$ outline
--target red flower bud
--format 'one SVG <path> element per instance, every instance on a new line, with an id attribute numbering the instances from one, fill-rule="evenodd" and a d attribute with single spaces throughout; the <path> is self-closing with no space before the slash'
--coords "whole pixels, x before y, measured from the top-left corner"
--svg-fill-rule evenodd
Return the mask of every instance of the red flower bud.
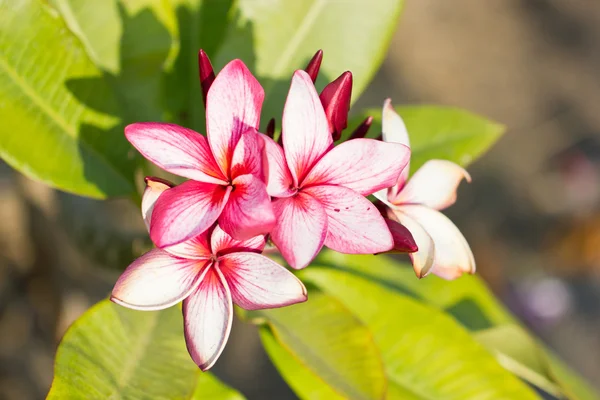
<path id="1" fill-rule="evenodd" d="M 316 81 L 322 60 L 323 56 L 323 52 L 322 50 L 318 50 L 309 62 L 305 69 L 305 70 L 308 74 L 314 83 Z"/>
<path id="2" fill-rule="evenodd" d="M 266 135 L 272 138 L 274 137 L 275 125 L 275 119 L 273 118 L 271 118 L 268 123 L 266 129 Z"/>
<path id="3" fill-rule="evenodd" d="M 206 100 L 209 89 L 215 79 L 215 74 L 209 58 L 205 52 L 201 49 L 198 54 L 199 75 L 204 103 L 206 107 Z"/>
<path id="4" fill-rule="evenodd" d="M 364 138 L 368 132 L 373 120 L 373 116 L 369 116 L 354 130 L 349 139 L 350 140 L 358 138 Z"/>
<path id="5" fill-rule="evenodd" d="M 321 102 L 325 110 L 333 140 L 339 140 L 342 131 L 347 127 L 348 114 L 350 106 L 352 85 L 352 72 L 346 71 L 339 77 L 324 88 L 320 95 Z"/>

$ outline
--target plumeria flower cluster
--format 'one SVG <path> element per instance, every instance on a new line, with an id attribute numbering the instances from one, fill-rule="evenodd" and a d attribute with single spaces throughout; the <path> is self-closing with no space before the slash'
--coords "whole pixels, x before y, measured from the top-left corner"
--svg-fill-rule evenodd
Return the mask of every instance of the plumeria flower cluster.
<path id="1" fill-rule="evenodd" d="M 275 140 L 275 120 L 270 121 L 264 134 L 258 131 L 264 94 L 263 88 L 241 60 L 230 61 L 216 76 L 206 53 L 199 51 L 200 79 L 206 111 L 206 136 L 178 125 L 165 123 L 136 123 L 126 127 L 125 136 L 143 156 L 164 170 L 189 179 L 178 186 L 158 178 L 147 177 L 142 202 L 142 214 L 155 248 L 134 261 L 119 278 L 110 298 L 119 305 L 140 310 L 160 310 L 183 301 L 184 333 L 190 355 L 202 370 L 208 370 L 219 357 L 227 341 L 232 324 L 233 304 L 248 310 L 282 307 L 307 300 L 305 286 L 287 269 L 261 254 L 267 241 L 271 241 L 292 268 L 305 268 L 324 246 L 348 254 L 374 254 L 392 251 L 413 252 L 413 261 L 420 277 L 430 271 L 449 278 L 460 272 L 474 269 L 472 258 L 457 267 L 444 251 L 453 246 L 458 230 L 433 208 L 440 209 L 452 203 L 451 196 L 434 204 L 435 190 L 422 181 L 438 171 L 429 167 L 405 185 L 410 153 L 406 132 L 400 119 L 387 103 L 384 113 L 384 141 L 364 138 L 372 119 L 367 119 L 345 143 L 334 145 L 347 125 L 352 83 L 352 73 L 346 72 L 317 93 L 314 85 L 322 59 L 322 52 L 318 51 L 305 69 L 294 72 L 284 109 L 279 140 Z M 365 197 L 374 194 L 384 203 L 374 204 Z M 456 176 L 449 173 L 440 177 L 437 183 Z M 459 232 L 462 247 L 469 248 Z M 443 222 L 440 230 L 434 225 Z"/>

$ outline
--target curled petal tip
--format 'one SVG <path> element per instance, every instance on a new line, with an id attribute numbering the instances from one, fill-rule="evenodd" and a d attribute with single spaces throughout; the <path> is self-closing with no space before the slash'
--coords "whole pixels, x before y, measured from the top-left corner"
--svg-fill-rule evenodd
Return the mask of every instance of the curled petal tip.
<path id="1" fill-rule="evenodd" d="M 347 127 L 348 113 L 350 108 L 352 85 L 353 80 L 351 71 L 346 71 L 335 80 L 326 86 L 321 93 L 320 98 L 322 104 L 328 121 L 333 140 L 339 140 L 342 130 Z"/>
<path id="2" fill-rule="evenodd" d="M 144 178 L 144 182 L 145 182 L 147 186 L 154 187 L 161 186 L 165 185 L 169 187 L 174 187 L 175 185 L 171 182 L 165 179 L 164 179 L 157 177 L 151 176 L 147 176 Z"/>
<path id="3" fill-rule="evenodd" d="M 273 118 L 271 118 L 268 123 L 266 129 L 266 135 L 272 138 L 274 137 L 275 125 L 275 119 Z"/>
<path id="4" fill-rule="evenodd" d="M 199 73 L 199 77 L 201 85 L 204 104 L 206 105 L 206 100 L 209 89 L 215 79 L 215 74 L 211 63 L 209 58 L 205 52 L 201 49 L 198 54 Z"/>
<path id="5" fill-rule="evenodd" d="M 309 62 L 306 67 L 305 70 L 308 74 L 314 83 L 316 81 L 320 68 L 323 56 L 323 52 L 322 50 L 318 50 Z"/>
<path id="6" fill-rule="evenodd" d="M 364 138 L 368 132 L 371 126 L 373 121 L 373 117 L 372 116 L 368 116 L 353 132 L 350 137 L 350 140 L 360 138 Z"/>

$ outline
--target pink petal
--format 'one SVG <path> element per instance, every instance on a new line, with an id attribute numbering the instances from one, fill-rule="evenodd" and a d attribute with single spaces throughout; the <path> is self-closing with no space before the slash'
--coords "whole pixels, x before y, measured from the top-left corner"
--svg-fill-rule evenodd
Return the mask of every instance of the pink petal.
<path id="1" fill-rule="evenodd" d="M 233 187 L 227 203 L 219 219 L 219 223 L 222 229 L 233 237 L 239 240 L 245 240 L 261 234 L 266 234 L 270 232 L 275 223 L 275 219 L 269 195 L 268 196 L 264 182 L 252 175 L 241 175 L 234 179 L 232 183 Z"/>
<path id="2" fill-rule="evenodd" d="M 456 191 L 463 177 L 469 182 L 471 181 L 470 175 L 460 166 L 452 162 L 444 160 L 431 160 L 427 162 L 415 173 L 396 197 L 389 199 L 395 204 L 421 204 L 437 210 L 441 210 L 450 206 L 456 201 Z"/>
<path id="3" fill-rule="evenodd" d="M 214 365 L 224 348 L 231 330 L 233 313 L 231 294 L 222 274 L 218 269 L 211 267 L 207 271 L 202 281 L 195 292 L 183 301 L 184 331 L 187 348 L 192 358 L 202 371 L 206 371 Z"/>
<path id="4" fill-rule="evenodd" d="M 221 255 L 236 251 L 251 252 L 256 252 L 260 253 L 262 251 L 266 244 L 264 235 L 259 235 L 243 241 L 237 240 L 233 238 L 224 231 L 217 225 L 213 231 L 211 237 L 211 247 L 213 255 Z"/>
<path id="5" fill-rule="evenodd" d="M 412 235 L 408 229 L 397 221 L 384 217 L 384 221 L 385 221 L 392 235 L 394 243 L 394 247 L 389 251 L 396 253 L 410 253 L 415 252 L 419 249 Z"/>
<path id="6" fill-rule="evenodd" d="M 148 230 L 150 229 L 150 221 L 155 202 L 162 193 L 166 190 L 174 186 L 174 184 L 168 181 L 159 178 L 153 177 L 145 177 L 146 187 L 143 194 L 141 203 L 142 215 L 145 223 Z"/>
<path id="7" fill-rule="evenodd" d="M 116 303 L 129 308 L 140 310 L 158 310 L 170 307 L 186 298 L 198 286 L 201 268 L 206 264 L 207 260 L 190 260 L 177 258 L 160 249 L 153 249 L 135 260 L 123 273 L 117 281 L 111 295 L 111 300 Z"/>
<path id="8" fill-rule="evenodd" d="M 382 123 L 382 131 L 383 141 L 390 143 L 400 143 L 410 148 L 409 136 L 405 125 L 401 117 L 395 111 L 391 103 L 391 99 L 386 99 L 383 106 Z M 400 176 L 397 185 L 390 189 L 390 195 L 394 196 L 398 193 L 405 183 L 409 175 L 410 165 L 408 161 Z"/>
<path id="9" fill-rule="evenodd" d="M 226 179 L 219 169 L 210 150 L 205 137 L 194 131 L 174 124 L 142 122 L 128 125 L 125 129 L 125 134 L 130 143 L 146 158 L 161 168 L 171 173 L 199 181 L 220 184 L 226 183 Z"/>
<path id="10" fill-rule="evenodd" d="M 335 80 L 330 83 L 325 87 L 320 95 L 320 99 L 324 108 L 326 116 L 328 121 L 331 134 L 334 141 L 338 140 L 341 136 L 342 131 L 347 127 L 347 123 L 351 100 L 352 82 L 352 75 L 350 71 L 346 71 Z"/>
<path id="11" fill-rule="evenodd" d="M 230 177 L 234 179 L 239 176 L 249 174 L 253 175 L 260 180 L 265 181 L 264 174 L 266 167 L 266 157 L 264 153 L 264 142 L 255 129 L 252 128 L 246 131 L 240 138 L 235 148 L 232 158 Z"/>
<path id="12" fill-rule="evenodd" d="M 307 297 L 306 290 L 301 281 L 285 268 L 266 257 L 255 253 L 238 253 L 229 254 L 219 258 L 218 267 L 222 272 L 230 288 L 234 303 L 247 310 L 253 310 L 282 307 L 306 301 Z"/>
<path id="13" fill-rule="evenodd" d="M 339 252 L 351 254 L 368 254 L 384 252 L 392 249 L 394 244 L 392 236 L 381 214 L 372 203 L 361 195 L 352 190 L 343 187 L 323 185 L 304 189 L 305 192 L 315 197 L 322 205 L 328 215 L 328 232 L 325 241 L 326 246 Z"/>
<path id="14" fill-rule="evenodd" d="M 276 218 L 276 224 L 271 233 L 271 238 L 285 259 L 293 268 L 300 269 L 308 265 L 318 253 L 322 247 L 327 233 L 327 215 L 319 201 L 307 194 L 301 192 L 292 197 L 276 199 L 273 203 L 273 208 Z"/>
<path id="15" fill-rule="evenodd" d="M 433 257 L 433 264 L 429 271 L 445 279 L 454 279 L 465 273 L 474 273 L 476 268 L 474 258 L 467 241 L 457 227 L 444 215 L 440 212 L 424 206 L 416 205 L 399 206 L 395 213 L 398 218 L 411 232 L 419 247 L 419 251 L 410 255 L 424 259 L 432 255 L 419 255 L 422 251 L 431 252 L 428 244 L 422 246 L 420 242 L 424 236 L 418 230 L 415 223 L 421 227 L 431 238 L 434 250 Z M 428 271 L 421 272 L 420 276 L 426 275 Z"/>
<path id="16" fill-rule="evenodd" d="M 209 259 L 212 255 L 209 242 L 209 236 L 212 229 L 208 229 L 200 234 L 182 242 L 171 246 L 164 247 L 163 250 L 164 250 L 175 256 L 188 259 Z"/>
<path id="17" fill-rule="evenodd" d="M 282 125 L 283 144 L 287 163 L 296 186 L 306 175 L 317 161 L 329 150 L 333 143 L 325 113 L 315 88 L 308 74 L 303 71 L 295 71 L 284 109 Z"/>
<path id="18" fill-rule="evenodd" d="M 224 67 L 213 82 L 208 93 L 206 111 L 208 140 L 213 153 L 220 168 L 224 175 L 228 174 L 233 153 L 241 135 L 250 128 L 258 129 L 260 120 L 260 113 L 264 97 L 264 91 L 256 79 L 241 60 L 233 60 Z"/>
<path id="19" fill-rule="evenodd" d="M 310 185 L 339 185 L 353 190 L 363 195 L 369 195 L 381 189 L 388 188 L 396 183 L 400 173 L 410 158 L 410 150 L 404 145 L 392 143 L 386 143 L 371 139 L 356 139 L 342 143 L 326 154 L 313 168 L 302 183 L 303 188 Z"/>
<path id="20" fill-rule="evenodd" d="M 180 243 L 195 236 L 208 229 L 217 219 L 221 213 L 230 195 L 231 187 L 193 181 L 187 181 L 182 184 L 166 191 L 156 201 L 152 214 L 150 235 L 154 243 L 159 247 L 165 247 Z"/>
<path id="21" fill-rule="evenodd" d="M 296 193 L 291 189 L 293 185 L 293 180 L 286 161 L 283 149 L 271 138 L 265 135 L 261 135 L 265 144 L 265 150 L 267 161 L 267 166 L 265 172 L 267 184 L 267 191 L 270 196 L 279 197 L 288 197 Z"/>

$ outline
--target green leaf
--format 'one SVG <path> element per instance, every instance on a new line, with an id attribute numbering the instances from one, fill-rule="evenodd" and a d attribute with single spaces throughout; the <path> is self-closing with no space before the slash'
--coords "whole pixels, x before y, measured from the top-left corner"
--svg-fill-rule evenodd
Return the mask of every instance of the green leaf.
<path id="1" fill-rule="evenodd" d="M 388 289 L 416 299 L 450 314 L 464 326 L 474 333 L 474 337 L 489 349 L 497 358 L 503 366 L 522 378 L 550 393 L 556 392 L 558 388 L 569 399 L 591 400 L 600 398 L 591 387 L 542 344 L 531 336 L 493 295 L 477 275 L 466 275 L 454 281 L 448 281 L 432 276 L 420 280 L 415 277 L 412 267 L 385 256 L 353 256 L 327 251 L 320 254 L 319 262 L 368 280 Z M 506 345 L 511 343 L 521 343 L 518 348 Z M 501 337 L 505 340 L 496 340 Z"/>
<path id="2" fill-rule="evenodd" d="M 193 362 L 187 352 L 183 336 L 183 323 L 180 309 L 176 306 L 162 311 L 146 312 L 129 310 L 105 299 L 90 309 L 71 326 L 63 338 L 57 352 L 55 363 L 55 375 L 48 399 L 187 399 L 215 399 L 242 400 L 242 396 L 232 389 L 228 388 L 209 373 L 202 373 Z"/>
<path id="3" fill-rule="evenodd" d="M 277 351 L 269 341 L 270 337 L 263 331 L 262 336 L 270 355 L 275 354 L 274 362 L 290 385 L 301 397 L 310 398 L 315 394 L 324 398 L 333 392 L 339 397 L 357 399 L 365 399 L 382 398 L 385 392 L 386 380 L 378 350 L 368 329 L 358 320 L 336 299 L 317 290 L 312 290 L 309 295 L 310 300 L 304 303 L 280 309 L 266 310 L 249 313 L 250 317 L 267 323 L 277 344 L 285 350 Z M 317 381 L 317 377 L 329 387 L 327 388 L 304 387 L 304 383 Z"/>
<path id="4" fill-rule="evenodd" d="M 322 48 L 324 56 L 317 87 L 321 88 L 347 70 L 352 71 L 354 79 L 353 99 L 357 99 L 372 78 L 382 62 L 397 24 L 403 0 L 382 0 L 370 3 L 366 9 L 363 0 L 330 1 L 326 0 L 291 1 L 285 0 L 240 0 L 234 3 L 224 2 L 221 10 L 210 11 L 217 14 L 212 18 L 214 33 L 202 28 L 209 12 L 208 2 L 178 0 L 180 4 L 189 4 L 186 8 L 195 27 L 191 34 L 196 46 L 192 46 L 195 53 L 201 46 L 211 45 L 213 52 L 208 53 L 217 72 L 228 62 L 236 58 L 242 59 L 258 78 L 265 90 L 266 98 L 262 114 L 263 126 L 274 116 L 279 123 L 292 74 L 295 70 L 304 68 L 316 51 Z M 204 131 L 199 85 L 188 80 L 188 86 L 183 88 L 178 97 L 195 97 L 194 102 L 188 103 L 191 128 Z M 190 71 L 189 65 L 195 62 L 194 58 L 178 74 L 197 78 L 195 67 Z M 197 93 L 186 94 L 190 90 Z M 182 42 L 182 51 L 186 51 Z"/>
<path id="5" fill-rule="evenodd" d="M 538 399 L 537 395 L 524 383 L 504 369 L 488 351 L 471 337 L 470 333 L 448 315 L 434 308 L 416 301 L 410 297 L 388 289 L 372 281 L 336 269 L 312 266 L 302 272 L 301 276 L 337 298 L 369 327 L 381 352 L 388 378 L 401 388 L 417 397 L 428 399 L 504 398 L 523 399 Z"/>
<path id="6" fill-rule="evenodd" d="M 505 128 L 501 125 L 464 110 L 454 108 L 437 106 L 407 106 L 395 108 L 406 124 L 409 135 L 412 153 L 411 160 L 411 172 L 415 171 L 427 161 L 431 159 L 440 159 L 449 160 L 465 167 L 477 159 L 494 144 L 504 131 Z M 353 117 L 345 134 L 346 138 L 368 115 L 372 116 L 374 120 L 369 132 L 369 136 L 376 137 L 381 133 L 381 109 L 368 109 Z"/>
<path id="7" fill-rule="evenodd" d="M 98 198 L 131 194 L 135 188 L 132 184 L 135 162 L 129 155 L 130 146 L 125 139 L 117 118 L 119 105 L 111 90 L 102 79 L 102 73 L 88 57 L 81 43 L 66 27 L 59 17 L 41 1 L 25 0 L 17 2 L 2 0 L 0 4 L 0 110 L 0 156 L 10 165 L 30 177 L 66 191 Z M 87 82 L 86 88 L 75 95 L 72 86 L 83 81 Z"/>

